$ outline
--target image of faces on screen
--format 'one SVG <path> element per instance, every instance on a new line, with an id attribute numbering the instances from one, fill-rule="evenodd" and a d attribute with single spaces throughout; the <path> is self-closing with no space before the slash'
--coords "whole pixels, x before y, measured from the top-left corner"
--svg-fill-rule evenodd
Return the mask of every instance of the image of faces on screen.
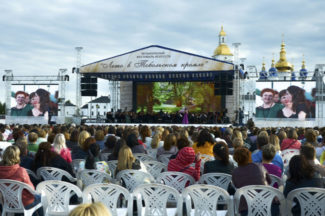
<path id="1" fill-rule="evenodd" d="M 54 86 L 54 89 L 47 86 L 35 88 L 35 86 L 25 86 L 25 89 L 20 86 L 15 86 L 12 95 L 10 112 L 10 116 L 22 116 L 37 117 L 41 117 L 49 120 L 49 116 L 57 116 L 58 109 L 57 98 L 58 95 L 57 86 Z"/>
<path id="2" fill-rule="evenodd" d="M 291 119 L 296 119 L 303 120 L 315 118 L 315 103 L 316 83 L 311 81 L 312 82 L 256 82 L 256 109 L 255 118 L 268 118 Z"/>

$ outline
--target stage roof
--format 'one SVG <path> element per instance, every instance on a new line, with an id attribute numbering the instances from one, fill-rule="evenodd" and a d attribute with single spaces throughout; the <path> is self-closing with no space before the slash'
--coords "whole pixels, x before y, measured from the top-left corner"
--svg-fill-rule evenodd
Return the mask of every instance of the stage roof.
<path id="1" fill-rule="evenodd" d="M 216 76 L 224 76 L 234 73 L 234 66 L 232 63 L 218 60 L 211 58 L 156 45 L 152 45 L 116 56 L 85 65 L 80 68 L 80 73 L 84 75 L 89 75 L 105 79 L 123 81 L 137 81 L 141 82 L 166 81 L 182 82 L 183 81 L 214 81 Z"/>

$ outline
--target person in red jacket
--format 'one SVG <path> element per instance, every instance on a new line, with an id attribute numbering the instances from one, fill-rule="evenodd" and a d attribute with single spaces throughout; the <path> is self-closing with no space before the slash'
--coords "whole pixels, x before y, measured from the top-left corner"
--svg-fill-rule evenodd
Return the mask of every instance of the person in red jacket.
<path id="1" fill-rule="evenodd" d="M 168 164 L 168 171 L 176 171 L 185 173 L 190 175 L 197 181 L 199 180 L 200 176 L 200 172 L 201 158 L 199 153 L 195 154 L 194 148 L 190 147 L 183 147 L 178 153 L 176 159 L 171 159 Z M 193 163 L 195 163 L 195 167 L 190 166 Z"/>
<path id="2" fill-rule="evenodd" d="M 283 140 L 281 144 L 281 151 L 288 149 L 300 149 L 301 145 L 301 143 L 298 139 L 298 135 L 295 129 L 293 128 L 289 129 L 289 130 L 287 134 L 289 136 Z"/>
<path id="3" fill-rule="evenodd" d="M 3 159 L 0 163 L 0 179 L 7 179 L 19 181 L 27 184 L 32 188 L 35 190 L 34 186 L 31 181 L 27 172 L 24 167 L 20 167 L 20 151 L 18 147 L 13 145 L 8 147 L 7 147 L 3 155 Z M 29 192 L 24 190 L 22 193 L 22 201 L 25 207 L 32 204 L 33 203 L 35 199 L 33 195 Z"/>

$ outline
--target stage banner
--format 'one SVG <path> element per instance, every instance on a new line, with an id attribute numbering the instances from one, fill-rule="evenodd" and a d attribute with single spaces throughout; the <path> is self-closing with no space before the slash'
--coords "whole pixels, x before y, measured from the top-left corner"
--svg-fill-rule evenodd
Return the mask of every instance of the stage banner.
<path id="1" fill-rule="evenodd" d="M 258 81 L 256 84 L 256 101 L 255 118 L 260 119 L 295 119 L 304 120 L 311 119 L 309 120 L 315 119 L 315 105 L 316 83 L 315 81 Z"/>
<path id="2" fill-rule="evenodd" d="M 150 46 L 144 48 L 106 59 L 82 66 L 80 69 L 80 73 L 109 73 L 152 72 L 169 72 L 173 71 L 178 72 L 223 71 L 233 70 L 234 68 L 233 63 L 225 62 L 202 56 L 168 48 L 160 46 Z"/>

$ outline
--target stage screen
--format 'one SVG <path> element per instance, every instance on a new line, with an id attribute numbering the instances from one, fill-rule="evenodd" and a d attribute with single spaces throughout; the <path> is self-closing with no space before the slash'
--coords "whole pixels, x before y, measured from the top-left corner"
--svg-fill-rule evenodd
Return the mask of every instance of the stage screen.
<path id="1" fill-rule="evenodd" d="M 58 94 L 58 85 L 12 85 L 11 88 L 12 91 L 11 96 L 11 104 L 10 113 L 7 113 L 7 116 L 10 116 L 10 119 L 15 122 L 15 119 L 28 119 L 32 123 L 39 122 L 32 119 L 40 119 L 47 122 L 52 116 L 58 116 L 58 100 L 57 102 Z M 20 123 L 19 121 L 16 123 Z"/>
<path id="2" fill-rule="evenodd" d="M 151 82 L 147 83 L 136 83 L 136 104 L 137 112 L 142 110 L 145 112 L 158 112 L 161 110 L 164 112 L 173 113 L 187 109 L 191 112 L 214 112 L 221 111 L 221 96 L 213 94 L 215 89 L 213 83 L 195 82 L 184 82 L 180 83 L 166 82 Z"/>
<path id="3" fill-rule="evenodd" d="M 297 119 L 302 120 L 311 119 L 315 118 L 315 105 L 316 81 L 270 81 L 260 82 L 259 80 L 256 84 L 256 109 L 255 116 L 256 118 L 289 119 Z"/>

